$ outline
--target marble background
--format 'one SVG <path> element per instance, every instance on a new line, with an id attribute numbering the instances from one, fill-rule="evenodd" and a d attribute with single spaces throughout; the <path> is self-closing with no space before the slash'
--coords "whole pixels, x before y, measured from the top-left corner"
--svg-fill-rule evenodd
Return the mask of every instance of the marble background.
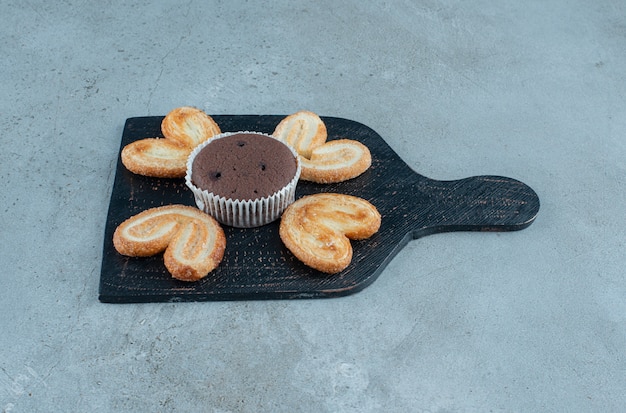
<path id="1" fill-rule="evenodd" d="M 624 274 L 626 212 L 626 3 L 608 0 L 486 1 L 421 0 L 357 1 L 78 1 L 4 0 L 0 5 L 0 85 L 0 173 L 2 180 L 0 219 L 0 410 L 4 412 L 440 412 L 523 412 L 620 411 L 626 404 L 626 281 Z M 97 301 L 104 227 L 124 121 L 127 117 L 161 115 L 182 104 L 196 106 L 211 114 L 287 114 L 302 109 L 361 122 L 376 130 L 411 167 L 434 180 L 490 174 L 514 177 L 534 187 L 543 203 L 538 218 L 530 228 L 516 233 L 450 233 L 413 240 L 398 254 L 373 285 L 353 296 L 326 300 L 269 301 L 109 305 Z"/>

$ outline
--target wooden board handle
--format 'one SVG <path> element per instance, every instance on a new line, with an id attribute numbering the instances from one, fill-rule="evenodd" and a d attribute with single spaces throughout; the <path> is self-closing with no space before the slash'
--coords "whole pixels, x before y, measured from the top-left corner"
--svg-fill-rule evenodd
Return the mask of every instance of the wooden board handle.
<path id="1" fill-rule="evenodd" d="M 418 209 L 416 219 L 417 225 L 412 234 L 414 239 L 429 234 L 454 231 L 512 231 L 524 229 L 533 222 L 539 210 L 539 199 L 534 190 L 525 184 L 514 179 L 498 176 L 476 176 L 459 180 L 449 181 L 421 180 L 411 185 L 413 193 L 419 193 L 419 204 L 412 206 Z"/>

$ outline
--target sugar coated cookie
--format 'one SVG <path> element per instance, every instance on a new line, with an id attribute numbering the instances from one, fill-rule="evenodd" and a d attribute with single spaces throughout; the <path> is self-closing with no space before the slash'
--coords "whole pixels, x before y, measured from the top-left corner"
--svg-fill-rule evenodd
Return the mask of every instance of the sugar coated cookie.
<path id="1" fill-rule="evenodd" d="M 196 208 L 183 205 L 168 205 L 170 206 L 156 207 L 143 211 L 121 223 L 115 230 L 113 238 L 114 247 L 120 254 L 133 257 L 142 257 L 155 255 L 164 251 L 164 262 L 165 266 L 174 278 L 184 281 L 196 281 L 204 277 L 218 266 L 223 257 L 226 245 L 226 238 L 223 230 L 216 220 Z"/>
<path id="2" fill-rule="evenodd" d="M 299 111 L 284 118 L 276 127 L 272 135 L 282 141 L 293 147 L 299 154 L 307 158 L 311 155 L 311 151 L 325 142 L 327 138 L 327 130 L 325 124 L 317 114 L 309 111 Z"/>
<path id="3" fill-rule="evenodd" d="M 302 169 L 301 179 L 324 184 L 341 182 L 359 176 L 370 167 L 372 160 L 369 149 L 364 145 L 358 141 L 347 139 L 340 139 L 338 140 L 329 141 L 324 144 L 313 149 L 309 159 L 301 157 Z"/>
<path id="4" fill-rule="evenodd" d="M 366 200 L 350 195 L 331 193 L 319 193 L 300 198 L 286 209 L 281 218 L 279 233 L 281 239 L 285 245 L 298 259 L 311 268 L 330 274 L 340 272 L 348 266 L 352 259 L 353 252 L 350 240 L 358 240 L 368 238 L 379 230 L 381 223 L 381 216 L 376 207 Z"/>
<path id="5" fill-rule="evenodd" d="M 220 133 L 220 128 L 212 118 L 201 110 L 191 107 L 179 107 L 169 112 L 162 121 L 161 128 L 164 138 L 146 138 L 128 144 L 122 149 L 121 158 L 122 162 L 127 169 L 136 174 L 153 177 L 170 178 L 184 177 L 186 172 L 186 164 L 187 158 L 194 148 L 201 143 Z"/>

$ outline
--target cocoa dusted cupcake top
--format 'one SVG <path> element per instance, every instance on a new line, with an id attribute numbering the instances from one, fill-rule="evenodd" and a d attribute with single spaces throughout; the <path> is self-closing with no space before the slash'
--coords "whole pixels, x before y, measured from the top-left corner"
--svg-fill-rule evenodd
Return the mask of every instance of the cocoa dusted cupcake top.
<path id="1" fill-rule="evenodd" d="M 288 185 L 293 179 L 297 169 L 297 161 L 292 151 L 283 143 L 267 135 L 246 132 L 238 133 L 212 140 L 198 152 L 193 161 L 191 171 L 191 181 L 198 188 L 226 198 L 241 200 L 251 200 L 270 196 Z"/>

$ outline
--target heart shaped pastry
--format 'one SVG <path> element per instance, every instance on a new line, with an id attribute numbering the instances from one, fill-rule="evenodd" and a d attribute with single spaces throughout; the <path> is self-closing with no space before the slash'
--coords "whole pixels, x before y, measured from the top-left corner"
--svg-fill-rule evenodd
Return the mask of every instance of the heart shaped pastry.
<path id="1" fill-rule="evenodd" d="M 207 114 L 203 111 L 193 107 L 183 106 L 172 110 L 165 116 L 160 127 L 165 138 L 176 142 L 186 147 L 194 148 L 205 141 L 209 138 L 220 133 L 220 129 L 216 122 Z"/>
<path id="2" fill-rule="evenodd" d="M 370 167 L 372 160 L 369 149 L 364 145 L 358 141 L 347 139 L 340 139 L 338 140 L 329 141 L 324 144 L 313 149 L 309 159 L 301 157 L 302 170 L 301 179 L 324 184 L 341 182 L 359 176 Z"/>
<path id="3" fill-rule="evenodd" d="M 280 237 L 284 244 L 298 259 L 311 268 L 330 274 L 340 272 L 350 264 L 353 252 L 350 240 L 358 240 L 368 238 L 379 230 L 381 222 L 381 216 L 377 209 L 370 202 L 354 196 L 334 193 L 320 193 L 300 198 L 286 209 L 281 218 L 279 230 Z"/>
<path id="4" fill-rule="evenodd" d="M 178 177 L 186 173 L 186 161 L 189 154 L 189 148 L 168 139 L 156 138 L 146 138 L 134 142 L 124 147 L 121 154 L 122 163 L 131 171 L 137 174 L 146 176 L 167 178 L 172 177 Z"/>
<path id="5" fill-rule="evenodd" d="M 122 163 L 132 172 L 141 175 L 153 177 L 170 178 L 184 177 L 186 172 L 186 162 L 189 155 L 196 146 L 203 142 L 220 133 L 220 128 L 212 118 L 204 112 L 196 108 L 190 107 L 179 107 L 169 112 L 162 121 L 161 128 L 164 138 L 148 138 L 139 140 L 126 145 L 121 152 Z"/>
<path id="6" fill-rule="evenodd" d="M 327 130 L 325 124 L 317 114 L 309 111 L 299 111 L 283 118 L 276 127 L 272 135 L 276 138 L 284 142 L 294 148 L 299 155 L 309 158 L 313 149 L 325 143 L 327 138 Z"/>
<path id="7" fill-rule="evenodd" d="M 371 166 L 371 155 L 369 149 L 358 141 L 347 139 L 340 139 L 327 142 L 327 131 L 324 121 L 316 114 L 309 111 L 300 111 L 283 118 L 273 132 L 273 136 L 294 148 L 299 155 L 302 166 L 301 179 L 323 184 L 336 183 L 357 177 Z"/>
<path id="8" fill-rule="evenodd" d="M 226 239 L 223 230 L 217 221 L 210 216 L 195 208 L 183 205 L 170 205 L 146 210 L 124 221 L 116 228 L 113 238 L 114 247 L 120 254 L 135 257 L 143 257 L 155 255 L 164 251 L 164 264 L 173 277 L 183 281 L 196 281 L 204 277 L 219 265 L 223 257 L 226 245 Z"/>

